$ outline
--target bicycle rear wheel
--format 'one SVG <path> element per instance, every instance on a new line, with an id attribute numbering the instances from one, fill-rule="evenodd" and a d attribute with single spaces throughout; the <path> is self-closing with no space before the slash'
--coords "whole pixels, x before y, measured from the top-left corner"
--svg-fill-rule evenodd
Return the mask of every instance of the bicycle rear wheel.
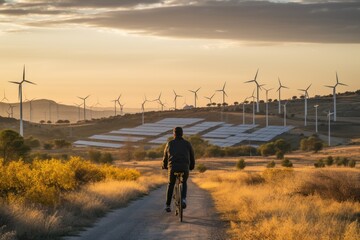
<path id="1" fill-rule="evenodd" d="M 179 206 L 178 204 L 179 210 L 179 221 L 182 222 L 183 220 L 183 214 L 182 199 L 182 191 L 183 187 L 182 184 L 179 184 L 178 192 L 179 200 Z"/>

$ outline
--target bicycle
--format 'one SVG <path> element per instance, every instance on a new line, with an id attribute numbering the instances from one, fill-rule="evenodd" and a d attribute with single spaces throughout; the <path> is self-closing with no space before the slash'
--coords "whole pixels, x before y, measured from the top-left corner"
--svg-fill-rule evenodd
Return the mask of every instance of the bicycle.
<path id="1" fill-rule="evenodd" d="M 182 200 L 183 182 L 183 177 L 184 173 L 182 172 L 175 172 L 174 174 L 176 177 L 176 182 L 174 190 L 174 196 L 173 194 L 175 209 L 175 215 L 178 216 L 179 216 L 179 221 L 182 222 L 183 220 L 183 211 Z"/>

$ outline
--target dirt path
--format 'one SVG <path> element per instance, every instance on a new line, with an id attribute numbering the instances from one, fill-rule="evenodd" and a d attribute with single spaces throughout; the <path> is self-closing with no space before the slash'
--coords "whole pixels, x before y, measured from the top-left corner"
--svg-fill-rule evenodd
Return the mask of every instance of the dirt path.
<path id="1" fill-rule="evenodd" d="M 164 199 L 166 190 L 165 186 L 152 192 L 147 196 L 133 202 L 127 207 L 110 213 L 91 228 L 83 232 L 78 236 L 64 238 L 67 240 L 77 240 L 81 239 L 92 240 L 107 240 L 124 239 L 128 240 L 141 239 L 197 239 L 208 239 L 215 240 L 228 239 L 225 234 L 225 224 L 220 220 L 218 215 L 215 211 L 210 195 L 205 191 L 201 189 L 191 182 L 188 183 L 189 188 L 187 201 L 188 207 L 184 211 L 184 222 L 180 223 L 173 212 L 167 214 L 164 210 Z"/>

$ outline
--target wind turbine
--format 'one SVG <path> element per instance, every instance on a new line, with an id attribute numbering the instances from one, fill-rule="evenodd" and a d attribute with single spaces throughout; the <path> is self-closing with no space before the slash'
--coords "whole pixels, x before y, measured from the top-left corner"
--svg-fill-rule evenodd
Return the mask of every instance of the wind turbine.
<path id="1" fill-rule="evenodd" d="M 83 98 L 84 97 L 77 97 L 82 100 L 83 100 L 84 110 L 84 122 L 86 119 L 86 100 L 90 95 L 87 96 Z"/>
<path id="2" fill-rule="evenodd" d="M 253 125 L 255 125 L 255 98 L 254 94 L 255 90 L 254 88 L 252 95 L 248 98 L 253 98 L 252 104 L 253 106 Z"/>
<path id="3" fill-rule="evenodd" d="M 245 125 L 245 103 L 249 97 L 248 97 L 244 99 L 243 104 L 243 125 Z"/>
<path id="4" fill-rule="evenodd" d="M 161 98 L 162 92 L 158 95 L 160 96 L 156 99 L 154 100 L 156 101 L 160 104 L 161 108 L 161 111 L 163 111 L 163 108 L 165 104 L 161 101 Z"/>
<path id="5" fill-rule="evenodd" d="M 288 102 L 287 102 L 283 105 L 284 109 L 284 126 L 286 126 L 286 106 Z"/>
<path id="6" fill-rule="evenodd" d="M 119 104 L 119 99 L 120 101 L 121 93 L 118 98 L 111 101 L 114 102 L 114 108 L 115 116 L 117 116 L 117 110 L 116 112 L 117 107 L 116 109 L 117 103 Z"/>
<path id="7" fill-rule="evenodd" d="M 319 105 L 314 105 L 315 111 L 315 121 L 316 129 L 316 133 L 318 133 L 318 109 Z"/>
<path id="8" fill-rule="evenodd" d="M 259 112 L 259 90 L 261 90 L 261 86 L 262 86 L 264 85 L 260 85 L 257 80 L 258 73 L 259 69 L 258 69 L 255 76 L 253 80 L 245 81 L 245 83 L 249 83 L 254 82 L 256 84 L 257 94 L 257 104 L 256 108 L 257 110 L 255 111 Z"/>
<path id="9" fill-rule="evenodd" d="M 13 83 L 19 85 L 19 92 L 20 108 L 20 135 L 23 136 L 23 119 L 22 102 L 22 85 L 24 82 L 29 83 L 35 85 L 37 85 L 36 84 L 32 82 L 25 79 L 25 66 L 24 64 L 23 73 L 23 78 L 21 82 L 10 81 L 8 82 Z"/>
<path id="10" fill-rule="evenodd" d="M 304 111 L 304 126 L 307 126 L 307 100 L 309 96 L 308 91 L 312 84 L 311 84 L 305 89 L 298 89 L 299 91 L 303 91 L 304 93 L 305 108 Z"/>
<path id="11" fill-rule="evenodd" d="M 328 121 L 328 146 L 331 146 L 331 136 L 330 131 L 331 119 L 331 115 L 335 114 L 333 113 L 332 113 L 329 111 L 327 115 Z"/>
<path id="12" fill-rule="evenodd" d="M 210 97 L 207 97 L 205 96 L 206 99 L 208 99 L 210 104 L 212 104 L 212 98 L 214 97 L 215 93 Z"/>
<path id="13" fill-rule="evenodd" d="M 175 106 L 175 110 L 177 110 L 177 98 L 179 97 L 183 97 L 181 95 L 177 95 L 177 93 L 173 90 L 175 96 L 174 99 Z"/>
<path id="14" fill-rule="evenodd" d="M 289 88 L 283 85 L 282 84 L 280 80 L 280 78 L 278 78 L 279 84 L 279 89 L 278 87 L 277 92 L 279 92 L 278 107 L 278 113 L 281 114 L 281 88 L 287 88 L 287 89 Z"/>
<path id="15" fill-rule="evenodd" d="M 266 126 L 268 126 L 268 92 L 272 90 L 274 88 L 269 89 L 263 88 L 266 92 Z"/>
<path id="16" fill-rule="evenodd" d="M 0 102 L 4 102 L 4 100 L 8 101 L 9 103 L 9 101 L 6 96 L 5 93 L 5 89 L 4 92 L 4 96 Z"/>
<path id="17" fill-rule="evenodd" d="M 36 99 L 34 98 L 28 101 L 29 103 L 29 121 L 32 122 L 32 101 Z"/>
<path id="18" fill-rule="evenodd" d="M 196 91 L 192 90 L 188 90 L 193 93 L 194 93 L 194 96 L 195 100 L 194 98 L 195 102 L 194 106 L 196 109 L 197 106 L 196 101 L 198 98 L 197 93 L 200 89 L 199 87 Z"/>
<path id="19" fill-rule="evenodd" d="M 333 93 L 334 107 L 333 113 L 334 117 L 333 116 L 335 123 L 336 121 L 336 115 L 337 117 L 336 110 L 336 88 L 338 85 L 347 86 L 349 86 L 343 83 L 340 83 L 338 79 L 338 75 L 336 71 L 336 84 L 333 86 L 325 85 L 325 86 L 333 89 Z"/>
<path id="20" fill-rule="evenodd" d="M 146 95 L 145 98 L 142 104 L 142 108 L 141 106 L 142 110 L 142 125 L 144 125 L 144 117 L 145 107 L 145 103 L 148 102 L 147 97 L 146 99 Z"/>
<path id="21" fill-rule="evenodd" d="M 225 91 L 226 82 L 225 82 L 222 89 L 218 90 L 215 90 L 223 93 L 223 106 L 225 102 L 225 96 L 228 96 Z"/>
<path id="22" fill-rule="evenodd" d="M 10 113 L 8 112 L 9 117 L 13 118 L 13 108 L 17 107 L 16 106 L 9 104 L 9 106 L 8 110 L 10 110 Z"/>
<path id="23" fill-rule="evenodd" d="M 123 108 L 125 104 L 121 104 L 119 101 L 120 110 L 120 114 L 122 117 L 123 113 Z"/>

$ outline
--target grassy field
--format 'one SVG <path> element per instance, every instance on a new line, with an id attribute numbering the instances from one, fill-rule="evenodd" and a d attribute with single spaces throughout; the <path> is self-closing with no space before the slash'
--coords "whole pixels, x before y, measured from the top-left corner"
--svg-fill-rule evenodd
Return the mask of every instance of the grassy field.
<path id="1" fill-rule="evenodd" d="M 358 155 L 360 148 L 356 146 L 331 148 L 317 154 L 300 152 L 295 152 L 288 156 L 294 164 L 294 168 L 287 168 L 281 167 L 278 160 L 276 168 L 268 169 L 264 166 L 273 158 L 251 157 L 245 158 L 246 166 L 244 170 L 236 170 L 235 165 L 238 159 L 203 159 L 199 161 L 209 169 L 205 172 L 196 174 L 194 182 L 211 193 L 217 209 L 221 214 L 224 220 L 230 223 L 229 233 L 232 239 L 282 239 L 286 240 L 297 239 L 338 239 L 351 240 L 360 239 L 360 170 L 358 165 L 357 168 L 337 167 L 333 166 L 320 169 L 314 168 L 314 162 L 318 159 L 328 156 L 336 156 L 347 157 L 359 160 Z"/>
<path id="2" fill-rule="evenodd" d="M 147 193 L 152 189 L 165 183 L 165 178 L 160 175 L 155 176 L 150 173 L 141 176 L 139 171 L 127 168 L 120 168 L 109 165 L 98 165 L 75 158 L 66 161 L 54 160 L 42 161 L 36 161 L 30 164 L 19 161 L 6 164 L 0 163 L 0 240 L 21 239 L 56 239 L 64 235 L 78 231 L 84 227 L 90 225 L 98 218 L 103 216 L 112 209 L 125 206 L 128 202 Z"/>

